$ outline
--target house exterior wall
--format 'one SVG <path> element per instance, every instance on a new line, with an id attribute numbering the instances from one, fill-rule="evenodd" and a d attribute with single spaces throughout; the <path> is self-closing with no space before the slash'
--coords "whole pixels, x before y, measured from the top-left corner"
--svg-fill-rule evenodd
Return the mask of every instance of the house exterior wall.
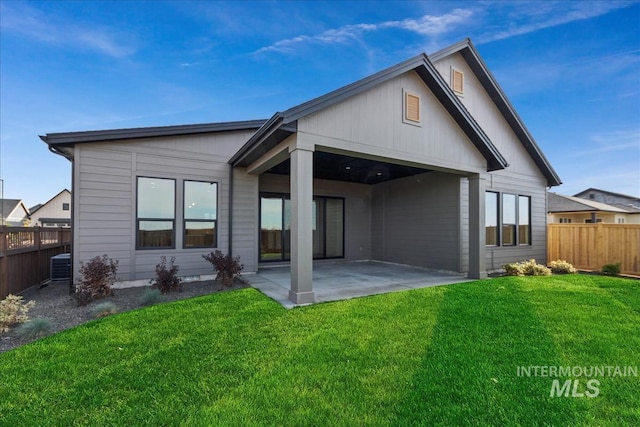
<path id="1" fill-rule="evenodd" d="M 546 190 L 547 182 L 544 176 L 512 129 L 498 109 L 462 56 L 458 52 L 433 63 L 446 82 L 451 82 L 451 70 L 454 68 L 464 73 L 464 93 L 459 98 L 510 165 L 506 169 L 490 172 L 486 191 L 531 196 L 531 210 L 532 244 L 524 246 L 486 247 L 487 270 L 499 270 L 505 263 L 533 258 L 542 260 L 546 259 Z"/>
<path id="2" fill-rule="evenodd" d="M 471 172 L 484 172 L 487 168 L 485 159 L 434 96 L 415 72 L 411 71 L 320 111 L 298 120 L 298 133 L 303 135 L 306 141 L 313 142 L 320 151 L 324 146 L 331 149 L 390 159 L 394 162 L 417 165 L 429 165 L 431 169 L 437 168 Z M 420 96 L 421 121 L 419 126 L 403 122 L 403 91 L 408 91 Z"/>
<path id="3" fill-rule="evenodd" d="M 313 179 L 313 190 L 314 196 L 331 196 L 344 198 L 345 255 L 344 259 L 350 261 L 371 259 L 371 186 L 361 184 L 329 180 Z M 260 192 L 284 193 L 288 194 L 290 190 L 290 183 L 289 176 L 270 174 L 262 174 L 260 178 Z"/>
<path id="4" fill-rule="evenodd" d="M 428 268 L 452 271 L 461 271 L 460 258 L 462 252 L 460 203 L 461 193 L 461 176 L 436 172 L 428 173 L 385 182 L 374 186 L 372 193 L 372 258 L 376 260 L 413 265 Z"/>
<path id="5" fill-rule="evenodd" d="M 31 214 L 31 226 L 43 226 L 41 219 L 42 218 L 70 219 L 71 215 L 71 193 L 66 190 L 57 195 Z M 67 203 L 70 209 L 64 210 L 63 208 L 63 204 Z"/>
<path id="6" fill-rule="evenodd" d="M 227 161 L 250 136 L 252 132 L 227 132 L 222 133 L 123 141 L 111 143 L 76 144 L 74 154 L 74 271 L 78 272 L 81 262 L 85 262 L 95 256 L 105 254 L 119 260 L 118 279 L 125 281 L 153 279 L 155 267 L 160 261 L 160 256 L 175 256 L 180 276 L 213 274 L 212 268 L 201 256 L 214 248 L 182 249 L 183 211 L 183 180 L 213 181 L 218 183 L 217 218 L 217 249 L 228 252 L 229 195 L 229 166 Z M 136 186 L 138 176 L 175 179 L 176 184 L 175 249 L 161 249 L 136 250 L 136 207 L 137 199 Z M 252 185 L 257 189 L 257 179 L 243 176 L 239 170 L 239 186 L 249 193 Z M 255 271 L 255 263 L 245 262 L 245 271 Z M 239 249 L 246 251 L 246 246 L 252 243 L 245 240 L 239 244 Z M 250 207 L 250 203 L 240 197 L 238 203 Z M 238 219 L 237 226 L 241 227 L 247 218 Z"/>
<path id="7" fill-rule="evenodd" d="M 576 196 L 587 200 L 591 200 L 602 203 L 613 205 L 632 205 L 640 208 L 640 199 L 634 197 L 615 194 L 604 191 L 596 189 L 588 189 L 577 194 Z"/>

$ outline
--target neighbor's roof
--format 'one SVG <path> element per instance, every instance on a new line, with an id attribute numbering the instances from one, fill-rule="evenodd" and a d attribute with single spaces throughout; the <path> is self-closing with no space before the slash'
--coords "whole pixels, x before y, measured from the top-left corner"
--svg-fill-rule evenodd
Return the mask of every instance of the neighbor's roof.
<path id="1" fill-rule="evenodd" d="M 278 112 L 261 127 L 239 151 L 228 162 L 233 165 L 246 166 L 290 135 L 296 132 L 298 119 L 309 115 L 363 92 L 409 71 L 415 71 L 443 106 L 454 119 L 487 161 L 489 171 L 507 168 L 508 163 L 447 84 L 425 54 L 422 54 L 336 90 L 282 112 Z"/>
<path id="2" fill-rule="evenodd" d="M 640 201 L 640 197 L 633 196 L 625 194 L 608 191 L 595 188 L 589 188 L 587 189 L 582 191 L 576 194 L 574 194 L 574 197 L 580 197 L 591 192 L 594 192 L 607 194 L 615 196 L 629 199 L 637 201 Z"/>
<path id="3" fill-rule="evenodd" d="M 26 212 L 27 216 L 29 213 L 28 208 L 24 205 L 20 199 L 2 199 L 1 201 L 0 208 L 2 213 L 5 218 L 9 217 L 11 213 L 21 205 Z"/>
<path id="4" fill-rule="evenodd" d="M 561 179 L 553 168 L 548 160 L 544 155 L 518 114 L 480 56 L 477 50 L 469 38 L 428 56 L 432 62 L 436 62 L 455 53 L 459 53 L 467 63 L 474 73 L 516 135 L 539 168 L 547 178 L 548 186 L 556 186 L 562 184 Z"/>
<path id="5" fill-rule="evenodd" d="M 571 196 L 567 196 L 549 192 L 548 195 L 548 212 L 552 213 L 567 212 L 594 212 L 599 211 L 619 213 L 631 213 L 623 209 L 610 205 L 594 201 Z"/>
<path id="6" fill-rule="evenodd" d="M 45 206 L 59 196 L 67 191 L 70 195 L 71 194 L 69 190 L 65 188 L 43 204 L 40 204 L 36 205 L 30 209 L 30 216 L 34 214 L 36 212 L 41 208 Z"/>

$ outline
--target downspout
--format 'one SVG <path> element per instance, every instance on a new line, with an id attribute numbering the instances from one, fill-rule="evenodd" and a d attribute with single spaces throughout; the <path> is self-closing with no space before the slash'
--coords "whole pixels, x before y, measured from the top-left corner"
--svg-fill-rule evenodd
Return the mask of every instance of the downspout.
<path id="1" fill-rule="evenodd" d="M 70 258 L 71 267 L 70 270 L 69 294 L 75 294 L 74 279 L 74 271 L 73 267 L 74 263 L 74 253 L 73 249 L 74 245 L 74 215 L 75 209 L 74 205 L 75 191 L 74 187 L 75 179 L 75 163 L 73 157 L 53 146 L 48 144 L 47 139 L 47 136 L 40 136 L 41 140 L 47 143 L 49 151 L 65 158 L 71 162 L 72 166 L 71 186 L 71 190 L 70 217 Z"/>
<path id="2" fill-rule="evenodd" d="M 228 203 L 229 207 L 229 217 L 228 222 L 229 226 L 228 235 L 228 254 L 231 258 L 233 255 L 233 231 L 232 233 L 233 227 L 233 196 L 234 188 L 233 181 L 233 171 L 234 167 L 230 163 L 229 176 L 229 199 Z"/>

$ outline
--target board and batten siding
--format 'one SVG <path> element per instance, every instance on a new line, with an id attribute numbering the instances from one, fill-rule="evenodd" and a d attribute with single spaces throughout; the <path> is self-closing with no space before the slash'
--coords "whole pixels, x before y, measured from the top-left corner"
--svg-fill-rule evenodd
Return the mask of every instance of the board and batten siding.
<path id="1" fill-rule="evenodd" d="M 252 132 L 229 132 L 223 133 L 99 143 L 79 144 L 75 146 L 74 175 L 74 270 L 77 274 L 81 262 L 85 262 L 97 255 L 107 254 L 110 258 L 119 259 L 118 279 L 122 281 L 148 280 L 154 277 L 154 270 L 162 255 L 169 257 L 175 256 L 180 276 L 213 274 L 213 268 L 200 256 L 215 248 L 182 249 L 183 235 L 183 180 L 210 181 L 218 183 L 217 218 L 217 249 L 228 252 L 229 188 L 229 169 L 228 160 L 250 136 Z M 174 179 L 176 183 L 175 249 L 152 250 L 136 250 L 136 186 L 138 176 Z M 245 262 L 245 270 L 255 272 L 253 263 Z"/>
<path id="2" fill-rule="evenodd" d="M 486 172 L 486 160 L 476 148 L 415 72 L 411 71 L 299 120 L 298 125 L 299 137 L 320 147 L 372 156 L 395 163 L 427 166 L 431 169 L 436 168 L 468 172 Z M 420 96 L 420 112 L 421 120 L 419 126 L 403 122 L 403 95 L 407 91 Z"/>
<path id="3" fill-rule="evenodd" d="M 460 206 L 460 176 L 437 172 L 426 173 L 385 182 L 374 186 L 372 194 L 372 231 L 374 246 L 373 251 L 374 259 L 382 261 L 411 265 L 440 270 L 460 271 L 461 239 L 461 216 L 459 212 Z"/>

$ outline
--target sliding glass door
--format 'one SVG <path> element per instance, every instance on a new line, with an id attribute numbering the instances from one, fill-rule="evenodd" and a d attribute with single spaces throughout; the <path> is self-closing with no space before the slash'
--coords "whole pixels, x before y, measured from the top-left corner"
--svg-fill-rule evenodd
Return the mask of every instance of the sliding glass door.
<path id="1" fill-rule="evenodd" d="M 260 261 L 266 262 L 271 261 L 285 261 L 290 259 L 290 244 L 291 206 L 288 194 L 273 194 L 265 193 L 260 196 Z M 334 258 L 344 257 L 344 199 L 316 196 L 313 200 L 312 223 L 313 245 L 313 259 Z"/>

